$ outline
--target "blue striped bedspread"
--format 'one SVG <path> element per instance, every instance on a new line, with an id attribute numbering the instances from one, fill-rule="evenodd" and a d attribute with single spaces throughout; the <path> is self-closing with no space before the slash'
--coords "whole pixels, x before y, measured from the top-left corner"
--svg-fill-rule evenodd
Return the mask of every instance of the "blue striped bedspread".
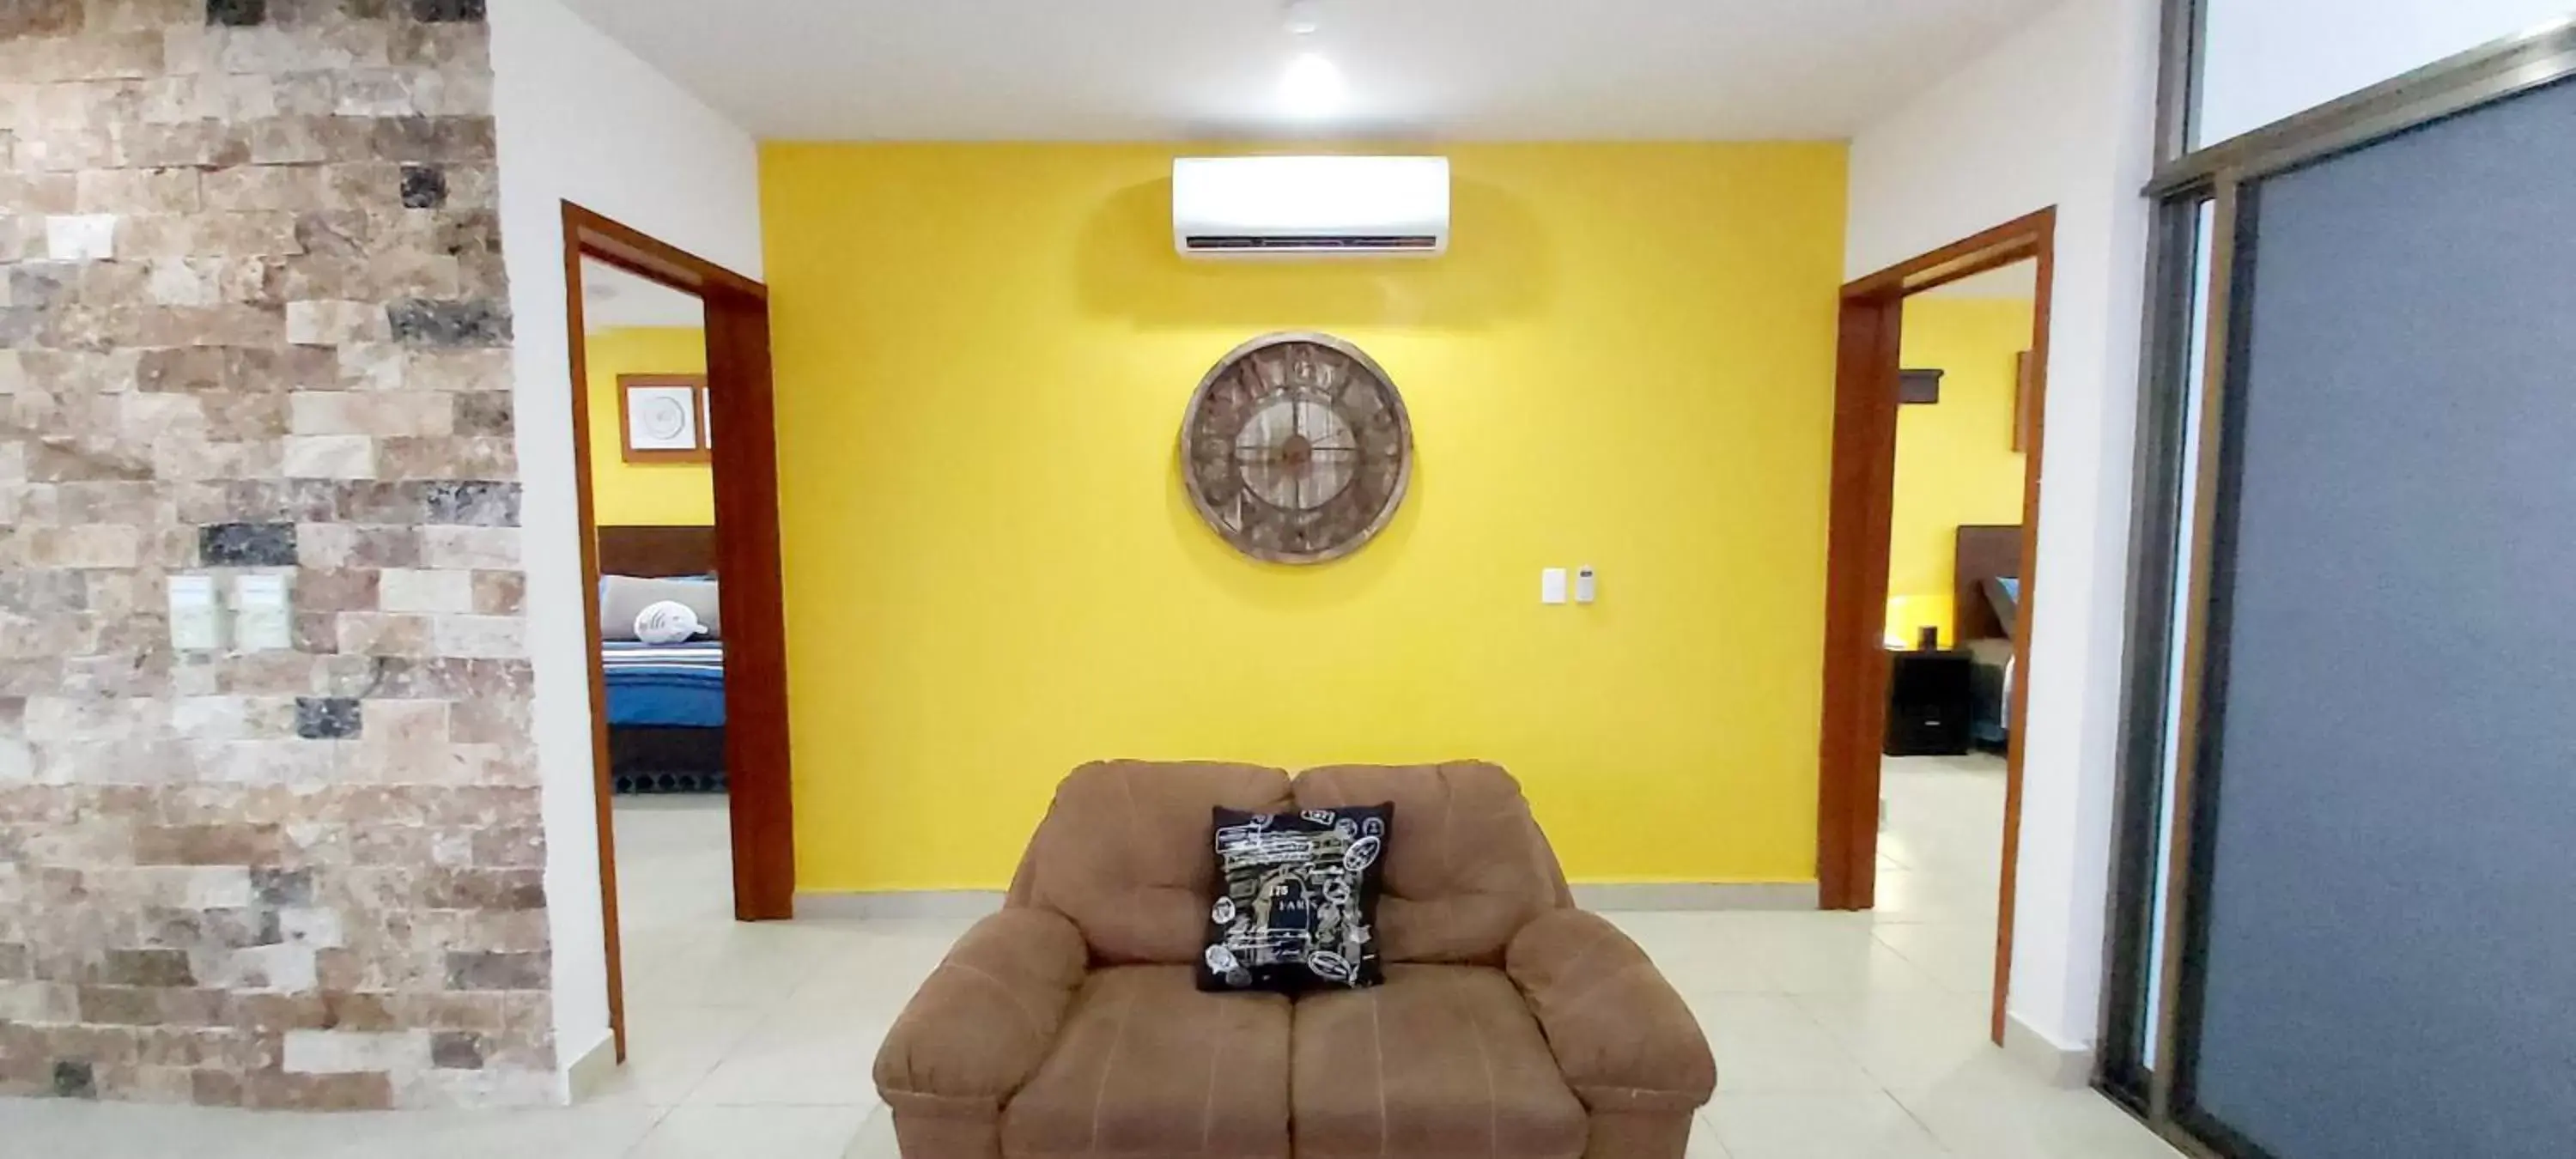
<path id="1" fill-rule="evenodd" d="M 612 726 L 720 727 L 725 723 L 723 649 L 722 642 L 709 640 L 659 646 L 635 641 L 603 642 L 602 651 L 606 682 L 608 723 Z"/>

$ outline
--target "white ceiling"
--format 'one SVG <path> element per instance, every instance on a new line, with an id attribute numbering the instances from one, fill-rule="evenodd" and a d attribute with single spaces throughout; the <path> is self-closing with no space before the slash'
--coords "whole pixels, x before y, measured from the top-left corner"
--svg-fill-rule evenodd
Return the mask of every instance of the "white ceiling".
<path id="1" fill-rule="evenodd" d="M 582 261 L 583 315 L 584 330 L 592 332 L 624 327 L 670 327 L 701 328 L 704 324 L 704 309 L 700 298 L 586 257 Z"/>
<path id="2" fill-rule="evenodd" d="M 1289 34 L 1275 0 L 569 0 L 588 19 L 761 138 L 979 140 L 1417 136 L 1452 140 L 1846 138 L 2060 0 L 1320 0 L 1321 30 L 1305 38 Z M 1330 118 L 1297 120 L 1279 92 L 1288 61 L 1309 48 L 1331 58 L 1347 81 L 1345 109 Z"/>

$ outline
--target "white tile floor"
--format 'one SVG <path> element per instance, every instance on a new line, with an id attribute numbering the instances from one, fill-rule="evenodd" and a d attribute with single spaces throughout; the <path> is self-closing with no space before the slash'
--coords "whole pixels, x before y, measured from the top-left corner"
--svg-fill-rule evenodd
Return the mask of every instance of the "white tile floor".
<path id="1" fill-rule="evenodd" d="M 719 801 L 663 799 L 620 804 L 617 821 L 631 1060 L 600 1096 L 571 1110 L 311 1116 L 0 1099 L 0 1154 L 124 1157 L 531 1155 L 550 1159 L 723 1157 L 895 1159 L 890 1119 L 868 1084 L 869 1063 L 885 1028 L 964 923 L 923 922 L 732 924 L 723 811 Z M 1985 1042 L 2002 792 L 2000 761 L 1890 761 L 1890 829 L 1883 839 L 1879 914 L 1634 914 L 1617 918 L 1660 962 L 1703 1020 L 1720 1061 L 1721 1094 L 1703 1114 L 1691 1159 L 2172 1159 L 2175 1154 L 2095 1094 L 2049 1088 Z"/>

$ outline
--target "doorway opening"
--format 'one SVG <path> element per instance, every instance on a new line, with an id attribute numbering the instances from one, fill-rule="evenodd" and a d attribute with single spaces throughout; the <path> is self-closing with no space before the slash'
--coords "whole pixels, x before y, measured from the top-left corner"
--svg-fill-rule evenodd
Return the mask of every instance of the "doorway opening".
<path id="1" fill-rule="evenodd" d="M 1825 649 L 1825 707 L 1820 749 L 1818 876 L 1823 909 L 1889 911 L 1890 937 L 1918 941 L 1911 956 L 1948 961 L 1956 974 L 1990 971 L 1990 1036 L 2003 1043 L 2010 973 L 2030 648 L 2034 606 L 2054 220 L 2049 208 L 1854 281 L 1841 295 Z M 1973 897 L 1991 886 L 1991 910 Z"/>
<path id="2" fill-rule="evenodd" d="M 589 651 L 596 800 L 610 1018 L 618 1061 L 628 1056 L 622 910 L 637 918 L 637 933 L 684 941 L 689 920 L 762 921 L 792 917 L 794 870 L 776 471 L 766 288 L 756 282 L 568 202 L 563 208 L 576 474 Z M 620 894 L 620 833 L 636 844 L 632 878 Z"/>

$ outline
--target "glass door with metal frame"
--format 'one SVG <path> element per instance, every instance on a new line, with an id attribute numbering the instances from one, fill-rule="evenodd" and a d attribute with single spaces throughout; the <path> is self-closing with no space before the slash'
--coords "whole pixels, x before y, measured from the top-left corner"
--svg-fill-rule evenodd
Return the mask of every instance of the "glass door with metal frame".
<path id="1" fill-rule="evenodd" d="M 2558 1156 L 2576 1110 L 2576 916 L 2558 893 L 2576 874 L 2576 626 L 2559 595 L 2576 562 L 2576 255 L 2576 29 L 2561 25 L 2461 57 L 2172 163 L 2161 173 L 2141 436 L 2124 783 L 2100 1077 L 2104 1086 L 2196 1153 L 2305 1159 L 2366 1155 Z"/>

